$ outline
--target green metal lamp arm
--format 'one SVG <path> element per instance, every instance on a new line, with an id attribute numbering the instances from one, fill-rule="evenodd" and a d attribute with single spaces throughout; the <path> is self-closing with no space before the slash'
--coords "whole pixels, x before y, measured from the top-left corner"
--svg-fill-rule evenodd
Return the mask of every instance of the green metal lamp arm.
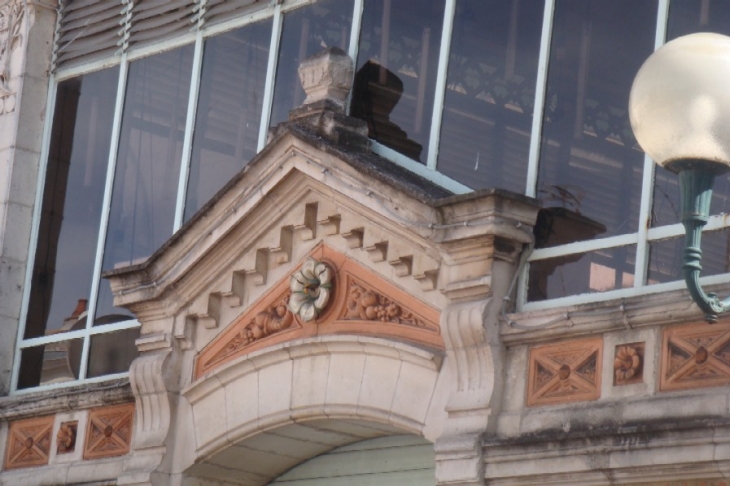
<path id="1" fill-rule="evenodd" d="M 708 220 L 714 180 L 717 173 L 713 171 L 699 168 L 690 168 L 679 172 L 682 210 L 682 220 L 686 233 L 686 239 L 683 262 L 683 270 L 686 284 L 693 300 L 704 313 L 707 321 L 711 323 L 716 322 L 718 315 L 730 310 L 730 297 L 724 300 L 719 299 L 717 295 L 710 293 L 705 293 L 699 282 L 701 267 L 701 233 Z"/>

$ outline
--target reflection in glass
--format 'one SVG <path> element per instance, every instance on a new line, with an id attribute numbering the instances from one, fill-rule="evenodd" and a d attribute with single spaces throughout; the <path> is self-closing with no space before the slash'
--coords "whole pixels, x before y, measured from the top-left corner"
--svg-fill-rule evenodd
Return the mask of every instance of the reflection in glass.
<path id="1" fill-rule="evenodd" d="M 112 68 L 62 82 L 57 87 L 56 104 L 45 184 L 41 219 L 32 280 L 30 301 L 24 338 L 39 337 L 53 330 L 67 330 L 85 310 L 91 287 L 110 143 L 113 114 L 119 69 Z"/>
<path id="2" fill-rule="evenodd" d="M 632 287 L 634 283 L 634 277 L 636 245 L 599 250 L 594 252 L 568 255 L 563 257 L 541 260 L 530 263 L 528 291 L 528 301 L 533 302 L 587 293 L 603 292 L 616 289 Z"/>
<path id="3" fill-rule="evenodd" d="M 683 279 L 682 266 L 683 252 L 685 244 L 684 237 L 680 237 L 671 239 L 649 243 L 649 265 L 647 277 L 648 284 L 664 283 Z M 730 272 L 730 229 L 716 231 L 702 232 L 702 276 L 716 275 Z"/>
<path id="4" fill-rule="evenodd" d="M 435 85 L 444 11 L 444 1 L 435 0 L 367 0 L 364 8 L 358 58 L 351 110 L 351 114 L 368 122 L 370 137 L 414 160 L 426 163 L 428 156 L 428 138 L 430 133 Z"/>
<path id="5" fill-rule="evenodd" d="M 147 258 L 172 235 L 182 148 L 192 64 L 193 46 L 185 46 L 174 50 L 132 62 L 129 68 L 118 155 L 104 255 L 103 270 L 140 262 Z M 96 315 L 129 314 L 126 310 L 114 308 L 109 283 L 101 281 Z"/>
<path id="6" fill-rule="evenodd" d="M 730 0 L 671 0 L 667 30 L 667 41 L 672 40 L 681 36 L 699 32 L 712 32 L 730 36 Z M 678 223 L 680 219 L 678 176 L 660 167 L 657 167 L 655 181 L 651 222 L 653 227 Z M 713 189 L 713 196 L 711 206 L 711 214 L 730 213 L 730 175 L 716 177 Z"/>
<path id="7" fill-rule="evenodd" d="M 205 46 L 188 184 L 184 217 L 186 221 L 199 209 L 234 175 L 256 154 L 271 32 L 271 20 L 248 25 L 234 31 L 207 39 Z"/>
<path id="8" fill-rule="evenodd" d="M 298 68 L 303 60 L 327 47 L 338 47 L 347 52 L 353 11 L 353 0 L 322 0 L 287 13 L 283 17 L 282 29 L 273 102 L 270 123 L 272 127 L 288 119 L 289 111 L 301 105 L 306 97 L 298 75 Z"/>
<path id="9" fill-rule="evenodd" d="M 543 1 L 527 0 L 460 0 L 457 4 L 452 37 L 438 161 L 439 171 L 472 188 L 501 188 L 523 193 L 525 189 L 543 11 Z"/>
<path id="10" fill-rule="evenodd" d="M 42 385 L 48 385 L 76 380 L 79 376 L 80 355 L 84 339 L 74 339 L 65 341 L 27 348 L 21 350 L 20 368 L 18 382 L 18 390 Z"/>
<path id="11" fill-rule="evenodd" d="M 644 156 L 633 137 L 627 113 L 629 91 L 636 72 L 653 49 L 657 9 L 657 0 L 559 0 L 556 4 L 544 117 L 537 196 L 544 208 L 565 208 L 605 226 L 606 230 L 601 237 L 637 232 Z"/>
<path id="12" fill-rule="evenodd" d="M 138 328 L 134 328 L 115 332 L 98 334 L 91 336 L 91 341 L 90 345 L 87 377 L 91 378 L 109 374 L 114 374 L 128 371 L 133 360 L 138 356 L 139 352 L 135 342 L 139 336 L 140 332 Z"/>

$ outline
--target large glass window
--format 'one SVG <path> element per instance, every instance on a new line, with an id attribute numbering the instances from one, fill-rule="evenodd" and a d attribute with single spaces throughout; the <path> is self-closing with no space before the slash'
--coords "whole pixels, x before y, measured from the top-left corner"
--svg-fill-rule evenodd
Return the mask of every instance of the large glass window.
<path id="1" fill-rule="evenodd" d="M 173 229 L 191 73 L 193 46 L 190 45 L 130 63 L 118 153 L 104 254 L 103 271 L 144 261 L 173 234 Z M 108 283 L 101 282 L 96 316 L 125 316 L 129 311 L 113 307 L 113 299 Z"/>
<path id="2" fill-rule="evenodd" d="M 62 82 L 57 87 L 53 128 L 49 152 L 43 200 L 24 336 L 27 340 L 86 328 L 87 310 L 94 274 L 94 260 L 99 232 L 119 68 L 115 67 Z M 78 378 L 79 369 L 68 364 L 68 349 L 71 344 L 80 345 L 81 339 L 23 349 L 18 387 L 22 388 L 53 382 L 66 381 Z"/>
<path id="3" fill-rule="evenodd" d="M 460 0 L 457 4 L 453 27 L 437 168 L 441 172 L 472 188 L 486 188 L 497 187 L 521 193 L 525 191 L 543 12 L 543 2 L 538 0 Z"/>
<path id="4" fill-rule="evenodd" d="M 730 34 L 730 0 L 362 0 L 285 0 L 274 5 L 263 1 L 239 9 L 214 5 L 191 23 L 202 33 L 194 45 L 172 48 L 165 40 L 157 54 L 143 55 L 121 42 L 133 61 L 113 55 L 93 64 L 82 77 L 60 69 L 48 155 L 43 202 L 36 215 L 37 242 L 17 360 L 21 367 L 15 389 L 123 373 L 135 355 L 136 323 L 128 312 L 114 307 L 111 291 L 98 272 L 144 261 L 254 157 L 268 128 L 281 122 L 305 99 L 296 70 L 302 60 L 327 46 L 357 53 L 350 115 L 366 120 L 375 151 L 456 192 L 495 187 L 536 196 L 543 206 L 535 231 L 536 247 L 520 294 L 522 309 L 531 310 L 631 295 L 634 287 L 676 285 L 680 277 L 678 246 L 683 233 L 679 222 L 677 177 L 649 163 L 632 135 L 626 110 L 630 85 L 639 66 L 659 43 L 666 26 L 667 39 L 702 30 Z M 730 176 L 716 183 L 705 247 L 704 276 L 728 273 L 729 224 L 717 214 L 730 211 Z M 123 99 L 114 108 L 118 83 L 127 83 Z M 438 153 L 429 153 L 432 133 L 439 133 Z M 88 60 L 82 52 L 74 58 L 74 73 Z M 114 174 L 106 173 L 112 158 Z"/>
<path id="5" fill-rule="evenodd" d="M 543 208 L 536 231 L 536 248 L 554 247 L 575 242 L 630 234 L 638 232 L 641 212 L 644 154 L 634 139 L 628 117 L 628 97 L 635 74 L 654 48 L 658 2 L 654 0 L 558 0 L 555 5 L 543 120 L 538 181 L 536 195 Z M 630 246 L 536 261 L 531 264 L 527 295 L 529 302 L 635 286 L 636 246 Z M 608 286 L 608 275 L 613 275 L 613 282 Z"/>
<path id="6" fill-rule="evenodd" d="M 266 77 L 272 22 L 268 20 L 246 26 L 225 34 L 206 39 L 194 136 L 193 147 L 185 206 L 185 221 L 189 218 L 256 154 Z"/>
<path id="7" fill-rule="evenodd" d="M 367 121 L 370 137 L 412 159 L 424 163 L 428 160 L 428 141 L 432 120 L 433 106 L 444 12 L 444 0 L 366 0 L 364 9 L 351 111 L 352 115 Z"/>

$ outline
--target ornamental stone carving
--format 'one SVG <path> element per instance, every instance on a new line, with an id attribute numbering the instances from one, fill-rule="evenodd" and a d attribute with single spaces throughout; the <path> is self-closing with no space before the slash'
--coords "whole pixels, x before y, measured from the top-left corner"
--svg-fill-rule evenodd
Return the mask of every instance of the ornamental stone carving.
<path id="1" fill-rule="evenodd" d="M 63 422 L 59 428 L 56 436 L 57 444 L 57 454 L 62 454 L 74 452 L 78 425 L 78 421 L 73 421 L 71 422 Z"/>
<path id="2" fill-rule="evenodd" d="M 423 327 L 425 323 L 412 313 L 387 297 L 371 289 L 367 289 L 361 284 L 356 281 L 349 281 L 349 290 L 346 309 L 342 319 L 347 320 L 377 321 Z"/>
<path id="3" fill-rule="evenodd" d="M 698 323 L 667 329 L 664 333 L 662 352 L 662 364 L 660 384 L 660 390 L 664 391 L 690 389 L 703 387 L 720 386 L 730 384 L 730 323 L 720 323 L 711 325 L 704 323 Z"/>
<path id="4" fill-rule="evenodd" d="M 291 292 L 288 307 L 291 312 L 298 315 L 305 322 L 315 320 L 329 303 L 332 289 L 332 272 L 329 266 L 312 258 L 308 258 L 302 266 L 300 270 L 294 273 L 291 278 L 290 288 Z M 282 309 L 280 316 L 283 320 L 286 311 Z M 278 308 L 276 314 L 280 314 Z"/>
<path id="5" fill-rule="evenodd" d="M 83 459 L 93 459 L 123 455 L 129 452 L 131 444 L 134 404 L 121 405 L 92 410 L 89 414 Z"/>
<path id="6" fill-rule="evenodd" d="M 44 417 L 18 421 L 11 423 L 8 435 L 8 440 L 5 459 L 5 469 L 11 469 L 44 465 L 48 464 L 51 444 L 51 436 L 54 420 L 54 416 Z"/>
<path id="7" fill-rule="evenodd" d="M 531 348 L 530 353 L 527 401 L 528 406 L 544 405 L 593 400 L 599 398 L 600 390 L 602 354 L 603 342 L 601 338 L 594 338 Z"/>
<path id="8" fill-rule="evenodd" d="M 355 262 L 321 244 L 306 257 L 299 271 L 281 281 L 237 319 L 220 335 L 201 351 L 196 360 L 196 377 L 200 377 L 212 370 L 243 355 L 259 349 L 295 339 L 331 334 L 355 334 L 382 337 L 391 337 L 403 341 L 410 341 L 438 350 L 443 349 L 437 311 L 384 281 Z"/>
<path id="9" fill-rule="evenodd" d="M 14 66 L 13 58 L 14 52 L 18 51 L 23 42 L 22 27 L 25 14 L 25 9 L 21 3 L 12 2 L 0 7 L 0 114 L 12 112 L 15 108 L 16 96 L 16 90 L 10 79 L 18 74 L 13 72 Z"/>
<path id="10" fill-rule="evenodd" d="M 639 383 L 643 381 L 644 351 L 645 347 L 645 343 L 633 343 L 617 346 L 615 351 L 614 368 L 614 385 L 624 385 L 628 384 Z"/>

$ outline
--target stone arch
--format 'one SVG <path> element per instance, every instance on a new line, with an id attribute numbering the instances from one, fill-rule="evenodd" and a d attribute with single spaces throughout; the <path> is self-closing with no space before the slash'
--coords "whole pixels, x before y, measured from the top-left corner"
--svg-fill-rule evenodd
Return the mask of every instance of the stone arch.
<path id="1" fill-rule="evenodd" d="M 189 387 L 183 394 L 190 404 L 190 422 L 193 426 L 195 450 L 191 455 L 186 475 L 210 479 L 232 481 L 234 476 L 245 479 L 245 484 L 265 484 L 298 464 L 337 447 L 376 437 L 409 434 L 436 440 L 432 431 L 440 428 L 438 423 L 444 419 L 443 404 L 432 406 L 442 361 L 441 354 L 408 344 L 372 337 L 341 335 L 316 337 L 286 343 L 252 353 L 228 364 Z"/>

